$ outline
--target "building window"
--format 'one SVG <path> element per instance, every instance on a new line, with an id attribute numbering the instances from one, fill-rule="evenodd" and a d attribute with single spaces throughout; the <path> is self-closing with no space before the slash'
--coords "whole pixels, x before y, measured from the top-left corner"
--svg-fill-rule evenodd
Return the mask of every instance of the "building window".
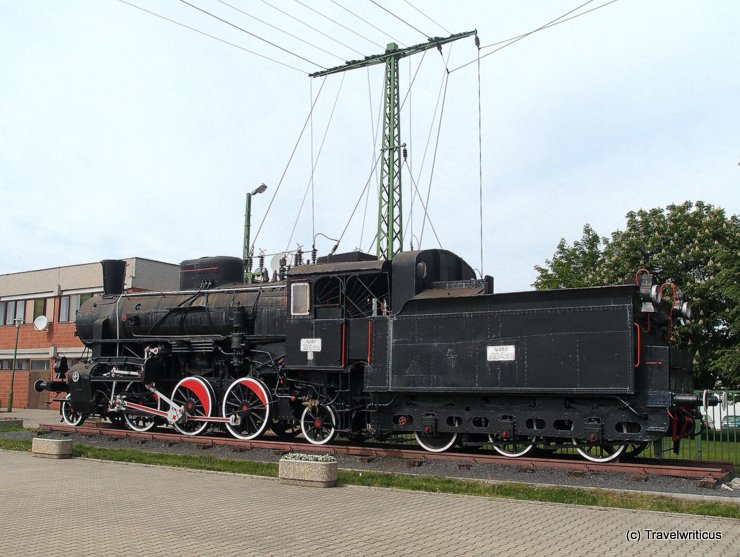
<path id="1" fill-rule="evenodd" d="M 46 311 L 46 300 L 47 299 L 43 298 L 33 300 L 34 306 L 33 320 L 42 315 L 45 315 Z"/>
<path id="2" fill-rule="evenodd" d="M 17 359 L 15 369 L 16 371 L 29 370 L 30 366 L 30 359 Z M 13 369 L 13 359 L 4 359 L 0 361 L 0 369 L 4 371 L 9 371 Z"/>
<path id="3" fill-rule="evenodd" d="M 7 325 L 12 325 L 14 324 L 13 320 L 15 315 L 16 305 L 16 301 L 8 301 L 7 304 L 5 319 L 4 323 Z"/>
<path id="4" fill-rule="evenodd" d="M 60 303 L 59 316 L 58 318 L 59 322 L 68 322 L 69 320 L 70 300 L 70 296 L 62 296 L 60 299 Z"/>
<path id="5" fill-rule="evenodd" d="M 59 322 L 74 322 L 76 317 L 76 313 L 81 304 L 81 299 L 84 295 L 88 297 L 84 299 L 83 303 L 93 295 L 91 294 L 75 294 L 73 295 L 67 295 L 60 298 Z"/>
<path id="6" fill-rule="evenodd" d="M 76 322 L 76 314 L 79 309 L 81 305 L 81 294 L 75 295 L 70 295 L 70 303 L 69 322 Z"/>
<path id="7" fill-rule="evenodd" d="M 7 302 L 0 302 L 0 325 L 3 325 L 5 322 L 5 314 Z"/>
<path id="8" fill-rule="evenodd" d="M 80 299 L 79 303 L 79 306 L 81 306 L 86 302 L 93 297 L 94 293 L 86 293 L 78 295 Z"/>
<path id="9" fill-rule="evenodd" d="M 25 322 L 25 318 L 26 300 L 18 300 L 16 303 L 15 314 L 15 318 L 20 320 L 21 324 Z"/>
<path id="10" fill-rule="evenodd" d="M 30 360 L 30 369 L 33 371 L 49 371 L 49 360 Z"/>

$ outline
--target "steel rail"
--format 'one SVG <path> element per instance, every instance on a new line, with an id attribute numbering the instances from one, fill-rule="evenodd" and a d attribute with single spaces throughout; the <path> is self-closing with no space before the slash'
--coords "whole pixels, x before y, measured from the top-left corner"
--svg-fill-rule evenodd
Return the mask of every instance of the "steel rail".
<path id="1" fill-rule="evenodd" d="M 175 444 L 188 443 L 203 446 L 231 446 L 242 450 L 263 449 L 287 452 L 293 451 L 329 453 L 363 457 L 383 457 L 422 462 L 429 461 L 457 462 L 461 464 L 498 464 L 533 470 L 540 469 L 569 470 L 579 472 L 601 472 L 638 474 L 696 479 L 710 479 L 720 483 L 726 481 L 734 475 L 734 467 L 732 463 L 708 461 L 673 461 L 669 464 L 656 459 L 645 459 L 638 462 L 621 462 L 601 463 L 565 458 L 534 458 L 528 457 L 510 458 L 493 454 L 475 454 L 456 452 L 432 453 L 417 449 L 403 449 L 373 445 L 356 446 L 346 445 L 313 445 L 306 442 L 281 441 L 265 439 L 253 440 L 242 440 L 234 438 L 210 436 L 188 436 L 177 433 L 141 432 L 115 428 L 104 422 L 93 426 L 72 426 L 60 424 L 40 424 L 39 429 L 51 432 L 73 433 L 85 436 L 97 435 L 119 439 L 135 439 Z"/>

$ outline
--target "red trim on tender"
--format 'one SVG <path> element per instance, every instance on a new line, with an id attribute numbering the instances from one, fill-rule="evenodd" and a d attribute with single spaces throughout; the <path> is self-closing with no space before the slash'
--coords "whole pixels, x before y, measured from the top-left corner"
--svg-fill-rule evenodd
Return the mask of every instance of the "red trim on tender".
<path id="1" fill-rule="evenodd" d="M 346 342 L 346 322 L 343 322 L 341 328 L 341 367 L 345 366 Z"/>
<path id="2" fill-rule="evenodd" d="M 263 405 L 267 406 L 268 402 L 263 389 L 262 386 L 253 379 L 247 378 L 248 379 L 241 380 L 240 383 L 241 384 L 248 388 L 258 396 Z"/>
<path id="3" fill-rule="evenodd" d="M 641 329 L 638 323 L 634 323 L 634 325 L 637 331 L 637 361 L 634 366 L 635 368 L 639 367 L 639 366 L 641 362 Z"/>
<path id="4" fill-rule="evenodd" d="M 369 366 L 371 363 L 372 341 L 372 322 L 368 320 L 368 343 L 367 362 Z"/>
<path id="5" fill-rule="evenodd" d="M 205 385 L 200 381 L 194 378 L 188 378 L 181 383 L 180 386 L 191 390 L 196 396 L 202 405 L 206 416 L 210 416 L 210 412 L 211 398 Z"/>

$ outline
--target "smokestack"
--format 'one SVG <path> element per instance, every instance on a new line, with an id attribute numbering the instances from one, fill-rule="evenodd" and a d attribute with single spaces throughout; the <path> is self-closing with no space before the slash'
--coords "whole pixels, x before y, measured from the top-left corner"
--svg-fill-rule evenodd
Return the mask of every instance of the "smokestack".
<path id="1" fill-rule="evenodd" d="M 123 260 L 103 260 L 101 263 L 103 271 L 103 283 L 104 295 L 118 295 L 122 294 L 124 289 L 127 263 Z"/>

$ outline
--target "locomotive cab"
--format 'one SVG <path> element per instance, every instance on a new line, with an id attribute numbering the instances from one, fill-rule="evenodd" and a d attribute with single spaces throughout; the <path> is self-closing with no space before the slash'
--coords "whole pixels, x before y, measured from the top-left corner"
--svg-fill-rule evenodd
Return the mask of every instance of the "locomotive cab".
<path id="1" fill-rule="evenodd" d="M 298 266 L 291 269 L 287 276 L 287 289 L 289 314 L 286 325 L 287 338 L 286 355 L 286 366 L 293 368 L 325 368 L 342 369 L 351 361 L 365 360 L 367 353 L 367 324 L 369 319 L 388 314 L 391 302 L 391 263 L 359 252 L 349 254 L 341 254 L 327 258 L 320 258 L 316 264 Z"/>

